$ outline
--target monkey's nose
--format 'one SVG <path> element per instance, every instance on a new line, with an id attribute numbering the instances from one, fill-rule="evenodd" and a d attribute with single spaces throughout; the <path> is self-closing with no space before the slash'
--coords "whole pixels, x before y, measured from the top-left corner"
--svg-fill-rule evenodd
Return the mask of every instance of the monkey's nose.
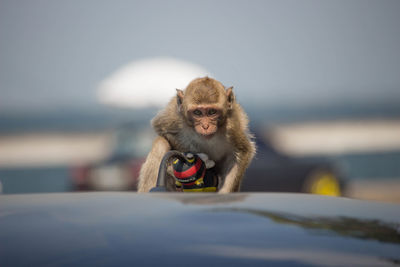
<path id="1" fill-rule="evenodd" d="M 202 127 L 203 129 L 207 130 L 209 127 L 208 123 L 207 125 L 203 124 Z"/>

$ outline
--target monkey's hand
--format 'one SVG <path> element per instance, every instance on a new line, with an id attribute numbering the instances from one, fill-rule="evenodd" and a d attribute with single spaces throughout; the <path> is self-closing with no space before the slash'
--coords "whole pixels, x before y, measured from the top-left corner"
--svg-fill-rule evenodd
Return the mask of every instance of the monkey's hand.
<path id="1" fill-rule="evenodd" d="M 197 155 L 199 156 L 201 160 L 205 163 L 206 169 L 209 169 L 215 166 L 215 162 L 214 161 L 209 159 L 208 155 L 204 153 L 198 153 Z"/>

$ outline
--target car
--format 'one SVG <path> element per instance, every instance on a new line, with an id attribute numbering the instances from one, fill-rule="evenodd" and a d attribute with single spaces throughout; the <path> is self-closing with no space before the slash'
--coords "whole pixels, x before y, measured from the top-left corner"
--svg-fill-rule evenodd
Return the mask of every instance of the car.
<path id="1" fill-rule="evenodd" d="M 258 133 L 256 137 L 257 153 L 247 171 L 240 190 L 246 192 L 300 192 L 326 195 L 339 196 L 344 194 L 346 183 L 345 177 L 338 166 L 327 158 L 296 158 L 288 156 L 276 150 L 267 138 L 263 138 L 261 133 L 254 131 Z M 114 131 L 114 146 L 112 155 L 105 160 L 72 168 L 72 182 L 74 191 L 86 191 L 95 190 L 99 191 L 120 190 L 136 190 L 137 181 L 141 165 L 144 161 L 146 154 L 150 149 L 154 133 L 146 127 L 139 126 L 132 122 L 122 126 Z"/>
<path id="2" fill-rule="evenodd" d="M 341 168 L 335 162 L 330 159 L 322 157 L 294 157 L 284 154 L 275 148 L 268 138 L 262 138 L 262 134 L 258 134 L 255 139 L 257 147 L 257 154 L 246 171 L 246 174 L 241 187 L 241 191 L 248 192 L 297 192 L 337 196 L 344 196 L 346 189 L 346 178 Z"/>
<path id="3" fill-rule="evenodd" d="M 204 193 L 151 193 L 141 194 L 133 192 L 84 192 L 80 193 L 22 194 L 0 196 L 0 266 L 230 266 L 397 266 L 400 261 L 400 205 L 356 200 L 346 198 L 294 193 L 236 193 L 226 194 Z"/>
<path id="4" fill-rule="evenodd" d="M 141 157 L 137 158 L 128 156 L 124 157 L 112 156 L 103 161 L 98 162 L 74 166 L 71 171 L 72 183 L 72 191 L 102 191 L 137 190 L 137 183 L 140 169 L 145 159 Z"/>
<path id="5" fill-rule="evenodd" d="M 110 156 L 105 159 L 98 162 L 90 163 L 86 163 L 79 165 L 72 166 L 70 172 L 72 188 L 73 191 L 110 191 L 131 190 L 135 191 L 137 188 L 137 182 L 141 166 L 145 159 L 146 154 L 152 142 L 154 135 L 151 130 L 136 123 L 128 122 L 113 130 L 112 133 L 112 145 Z"/>

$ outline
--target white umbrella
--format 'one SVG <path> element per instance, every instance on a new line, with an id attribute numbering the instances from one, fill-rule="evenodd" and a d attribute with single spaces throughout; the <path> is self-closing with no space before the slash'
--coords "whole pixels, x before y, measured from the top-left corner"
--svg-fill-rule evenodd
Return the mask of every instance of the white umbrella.
<path id="1" fill-rule="evenodd" d="M 132 107 L 136 108 L 164 106 L 176 92 L 175 88 L 184 89 L 192 79 L 199 77 L 210 76 L 209 72 L 200 66 L 192 63 L 172 58 L 152 58 L 133 62 L 121 67 L 100 83 L 98 93 L 98 97 L 100 102 L 111 105 L 123 107 Z"/>

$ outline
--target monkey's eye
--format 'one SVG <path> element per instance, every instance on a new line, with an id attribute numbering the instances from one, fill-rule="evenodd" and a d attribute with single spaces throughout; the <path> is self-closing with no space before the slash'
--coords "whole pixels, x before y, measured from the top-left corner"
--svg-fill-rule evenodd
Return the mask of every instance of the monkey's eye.
<path id="1" fill-rule="evenodd" d="M 201 116 L 202 115 L 202 111 L 198 109 L 197 109 L 193 111 L 193 114 L 196 116 Z"/>
<path id="2" fill-rule="evenodd" d="M 215 115 L 217 112 L 217 110 L 212 108 L 213 109 L 209 109 L 207 114 L 210 115 Z"/>

